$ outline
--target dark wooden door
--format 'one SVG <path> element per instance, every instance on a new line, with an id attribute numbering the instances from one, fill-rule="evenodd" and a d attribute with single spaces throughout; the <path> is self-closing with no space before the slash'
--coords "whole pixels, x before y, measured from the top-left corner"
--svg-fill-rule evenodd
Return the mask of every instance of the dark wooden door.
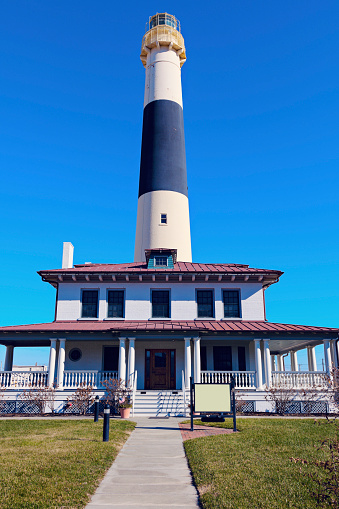
<path id="1" fill-rule="evenodd" d="M 146 351 L 145 389 L 146 388 L 153 390 L 175 389 L 175 350 L 163 349 L 154 349 Z"/>

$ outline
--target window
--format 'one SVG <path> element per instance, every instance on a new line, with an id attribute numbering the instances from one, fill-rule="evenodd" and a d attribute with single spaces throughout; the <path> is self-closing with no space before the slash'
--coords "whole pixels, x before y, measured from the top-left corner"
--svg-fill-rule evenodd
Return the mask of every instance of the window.
<path id="1" fill-rule="evenodd" d="M 164 214 L 164 213 L 160 215 L 160 223 L 163 224 L 167 224 L 167 214 Z"/>
<path id="2" fill-rule="evenodd" d="M 108 293 L 108 308 L 107 317 L 110 318 L 123 318 L 124 316 L 124 291 L 122 290 L 109 290 Z"/>
<path id="3" fill-rule="evenodd" d="M 104 346 L 103 349 L 103 371 L 108 372 L 117 372 L 118 370 L 119 351 L 119 347 L 117 346 Z"/>
<path id="4" fill-rule="evenodd" d="M 246 358 L 245 347 L 238 347 L 238 370 L 241 371 L 246 371 Z"/>
<path id="5" fill-rule="evenodd" d="M 69 358 L 72 362 L 76 362 L 80 360 L 82 356 L 82 353 L 80 349 L 78 348 L 74 348 L 70 350 L 69 354 Z"/>
<path id="6" fill-rule="evenodd" d="M 203 371 L 207 371 L 207 350 L 206 346 L 201 346 L 201 370 Z"/>
<path id="7" fill-rule="evenodd" d="M 98 290 L 83 290 L 82 293 L 82 317 L 85 318 L 97 318 L 98 310 Z"/>
<path id="8" fill-rule="evenodd" d="M 213 291 L 211 290 L 197 290 L 197 306 L 198 310 L 197 315 L 199 317 L 214 317 L 213 295 Z"/>
<path id="9" fill-rule="evenodd" d="M 232 371 L 232 350 L 231 346 L 214 346 L 213 348 L 214 366 L 214 370 L 217 371 Z"/>
<path id="10" fill-rule="evenodd" d="M 169 291 L 167 290 L 162 291 L 158 290 L 152 290 L 151 294 L 152 304 L 152 318 L 170 318 L 169 299 Z"/>
<path id="11" fill-rule="evenodd" d="M 225 318 L 230 317 L 240 317 L 240 292 L 237 290 L 224 290 L 223 292 L 224 312 L 224 316 Z"/>
<path id="12" fill-rule="evenodd" d="M 168 257 L 166 256 L 154 256 L 154 265 L 157 266 L 163 266 L 167 267 L 168 263 Z"/>

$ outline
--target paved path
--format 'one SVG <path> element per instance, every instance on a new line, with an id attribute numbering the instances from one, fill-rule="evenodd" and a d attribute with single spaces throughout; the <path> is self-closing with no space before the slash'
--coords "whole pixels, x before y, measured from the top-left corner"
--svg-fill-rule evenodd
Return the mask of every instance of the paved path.
<path id="1" fill-rule="evenodd" d="M 126 509 L 139 507 L 142 508 L 180 508 L 195 509 L 199 508 L 197 491 L 193 485 L 183 448 L 181 433 L 178 424 L 181 419 L 151 419 L 143 417 L 133 419 L 138 423 L 131 436 L 125 444 L 93 496 L 90 503 L 85 508 L 90 509 L 119 508 Z"/>

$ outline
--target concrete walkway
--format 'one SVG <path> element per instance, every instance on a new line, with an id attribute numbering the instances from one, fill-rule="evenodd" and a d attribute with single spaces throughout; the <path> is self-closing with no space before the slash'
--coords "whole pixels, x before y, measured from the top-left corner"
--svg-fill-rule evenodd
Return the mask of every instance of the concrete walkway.
<path id="1" fill-rule="evenodd" d="M 166 419 L 151 419 L 143 417 L 133 419 L 137 422 L 137 426 L 123 447 L 101 483 L 86 508 L 90 509 L 117 508 L 129 509 L 138 507 L 143 508 L 180 508 L 195 509 L 199 507 L 197 491 L 193 485 L 192 480 L 184 452 L 181 434 L 178 425 L 181 419 L 172 418 Z"/>

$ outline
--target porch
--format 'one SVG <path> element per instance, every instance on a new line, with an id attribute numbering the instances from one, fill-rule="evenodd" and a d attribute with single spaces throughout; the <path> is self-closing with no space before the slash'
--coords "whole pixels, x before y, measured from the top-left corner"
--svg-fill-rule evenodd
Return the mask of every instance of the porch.
<path id="1" fill-rule="evenodd" d="M 119 337 L 113 341 L 100 344 L 87 341 L 86 343 L 64 338 L 50 340 L 50 354 L 48 371 L 12 371 L 14 345 L 6 345 L 5 371 L 0 371 L 0 388 L 20 391 L 40 386 L 56 386 L 59 392 L 76 390 L 80 385 L 91 385 L 93 389 L 100 392 L 104 390 L 104 381 L 110 378 L 118 378 L 124 380 L 126 384 L 132 386 L 138 370 L 138 385 L 134 390 L 188 390 L 190 377 L 197 383 L 229 383 L 234 380 L 236 388 L 245 392 L 262 391 L 270 387 L 282 387 L 290 389 L 299 389 L 326 386 L 332 366 L 338 366 L 338 341 L 334 339 L 293 341 L 289 340 L 251 339 L 184 337 L 168 340 L 150 339 L 130 337 Z M 82 366 L 86 367 L 90 364 L 85 350 L 89 344 L 94 346 L 87 350 L 92 359 L 95 351 L 97 362 L 110 369 L 69 369 L 70 365 L 75 363 L 70 360 L 75 350 L 83 349 Z M 298 371 L 297 352 L 296 345 L 307 349 L 308 371 Z M 318 372 L 314 347 L 322 342 L 324 348 L 325 370 Z M 157 374 L 165 380 L 163 386 L 155 387 L 149 384 L 149 371 L 157 367 Z M 112 365 L 101 359 L 97 348 L 110 352 L 114 361 Z M 285 370 L 285 357 L 290 356 L 291 371 Z M 156 356 L 151 353 L 158 352 L 159 365 L 152 365 Z M 165 372 L 161 371 L 163 365 Z"/>

